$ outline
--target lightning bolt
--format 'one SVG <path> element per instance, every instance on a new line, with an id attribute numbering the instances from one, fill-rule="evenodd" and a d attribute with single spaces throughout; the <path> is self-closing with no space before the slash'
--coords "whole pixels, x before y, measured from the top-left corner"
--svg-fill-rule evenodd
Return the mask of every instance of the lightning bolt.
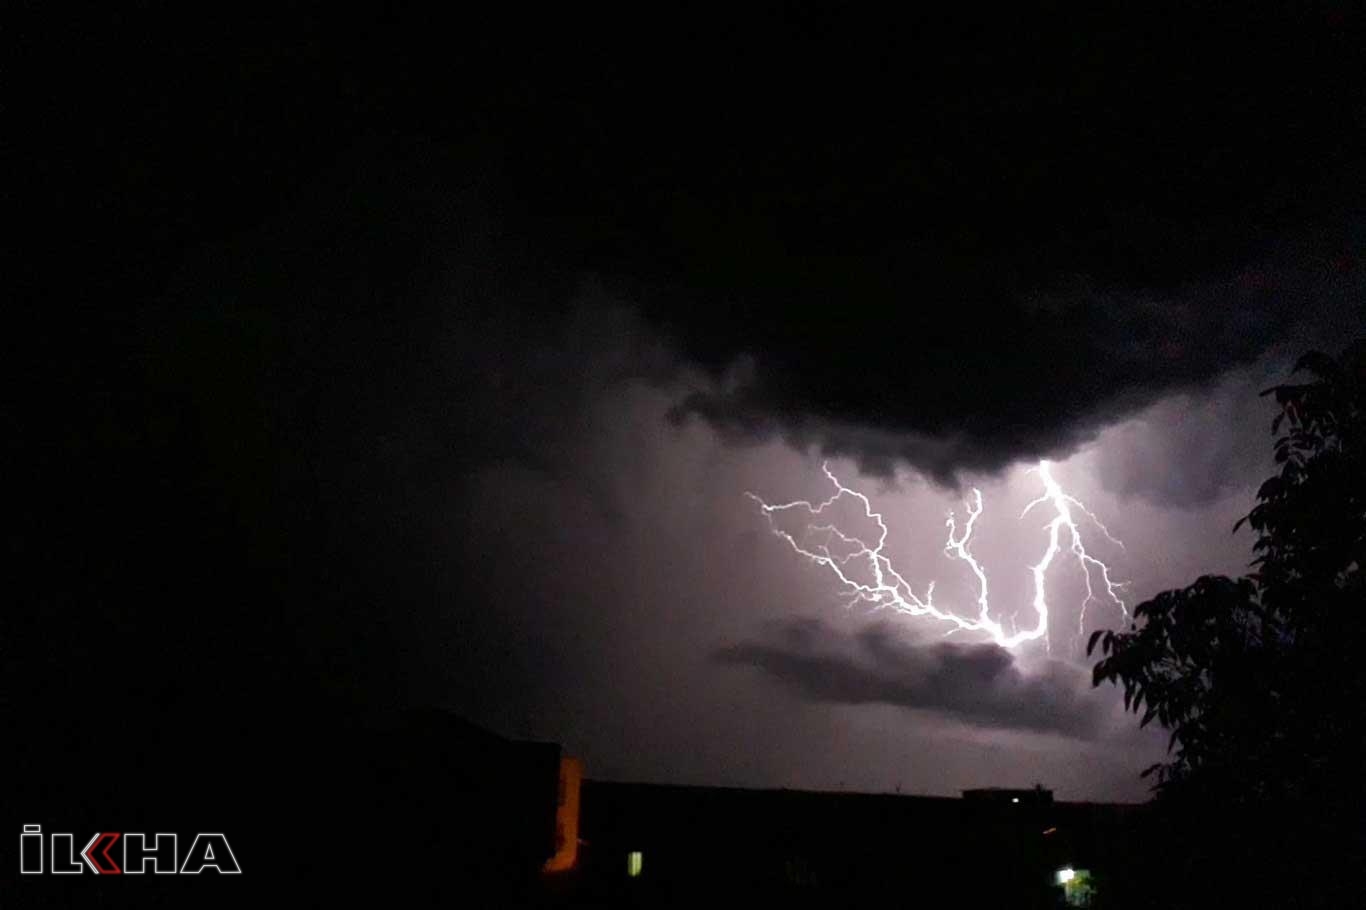
<path id="1" fill-rule="evenodd" d="M 1085 579 L 1086 593 L 1078 618 L 1078 639 L 1083 633 L 1088 605 L 1103 598 L 1117 605 L 1127 620 L 1127 605 L 1120 595 L 1125 583 L 1113 581 L 1108 565 L 1087 551 L 1073 509 L 1095 526 L 1108 541 L 1123 549 L 1123 545 L 1083 503 L 1065 492 L 1052 476 L 1049 463 L 1045 461 L 1027 472 L 1039 476 L 1044 492 L 1021 511 L 1021 521 L 1037 506 L 1048 504 L 1054 515 L 1043 527 L 1048 542 L 1041 558 L 1032 567 L 1034 625 L 1020 629 L 1017 611 L 1009 617 L 1010 630 L 991 613 L 987 572 L 970 551 L 970 541 L 977 521 L 983 511 L 982 493 L 975 487 L 966 503 L 966 519 L 961 526 L 952 511 L 945 520 L 948 531 L 945 554 L 966 564 L 977 583 L 976 611 L 967 615 L 935 604 L 933 580 L 919 594 L 899 572 L 885 553 L 888 529 L 882 514 L 873 509 L 867 496 L 842 484 L 826 462 L 821 469 L 836 491 L 818 504 L 803 500 L 771 505 L 752 492 L 745 495 L 759 504 L 773 533 L 787 542 L 796 553 L 831 571 L 850 596 L 847 606 L 861 603 L 915 617 L 926 617 L 949 626 L 946 635 L 961 631 L 983 633 L 1003 648 L 1013 648 L 1027 641 L 1041 640 L 1051 650 L 1046 582 L 1049 569 L 1064 548 L 1076 560 Z M 873 543 L 843 530 L 827 519 L 828 511 L 847 498 L 861 504 L 863 516 L 875 524 L 878 532 Z M 788 512 L 805 512 L 808 520 L 801 538 L 779 526 L 775 517 Z"/>

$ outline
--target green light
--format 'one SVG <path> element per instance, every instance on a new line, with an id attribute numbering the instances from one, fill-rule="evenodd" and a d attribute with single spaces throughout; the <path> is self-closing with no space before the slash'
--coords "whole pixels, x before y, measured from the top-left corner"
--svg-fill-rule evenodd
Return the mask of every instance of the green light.
<path id="1" fill-rule="evenodd" d="M 628 876 L 633 878 L 638 877 L 641 873 L 643 861 L 642 853 L 639 851 L 633 851 L 628 854 L 627 861 L 627 868 Z"/>

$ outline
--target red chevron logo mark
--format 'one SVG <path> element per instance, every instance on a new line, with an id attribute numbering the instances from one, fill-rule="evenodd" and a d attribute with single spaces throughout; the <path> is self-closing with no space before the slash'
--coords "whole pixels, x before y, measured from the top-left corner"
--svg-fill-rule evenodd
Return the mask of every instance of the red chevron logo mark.
<path id="1" fill-rule="evenodd" d="M 121 833 L 99 833 L 94 836 L 80 855 L 96 874 L 122 874 L 122 870 L 109 854 L 109 849 L 121 838 Z"/>

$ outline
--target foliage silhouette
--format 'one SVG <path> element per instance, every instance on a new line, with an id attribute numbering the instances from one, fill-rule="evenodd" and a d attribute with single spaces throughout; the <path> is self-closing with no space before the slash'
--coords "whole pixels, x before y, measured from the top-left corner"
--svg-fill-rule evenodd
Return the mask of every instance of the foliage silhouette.
<path id="1" fill-rule="evenodd" d="M 1312 380 L 1267 389 L 1281 408 L 1272 426 L 1277 473 L 1259 487 L 1256 506 L 1233 529 L 1246 524 L 1257 534 L 1251 571 L 1241 579 L 1205 575 L 1184 589 L 1167 591 L 1138 606 L 1127 631 L 1095 631 L 1088 643 L 1088 656 L 1099 646 L 1102 657 L 1093 669 L 1093 684 L 1114 683 L 1122 687 L 1126 708 L 1141 715 L 1141 727 L 1155 720 L 1170 732 L 1168 761 L 1149 767 L 1160 802 L 1219 821 L 1219 830 L 1244 844 L 1242 863 L 1261 855 L 1283 865 L 1311 856 L 1316 870 L 1332 864 L 1328 858 L 1361 845 L 1362 771 L 1366 750 L 1366 688 L 1360 667 L 1366 637 L 1366 489 L 1366 340 L 1359 340 L 1335 358 L 1315 351 L 1301 357 L 1294 369 Z"/>
<path id="2" fill-rule="evenodd" d="M 1281 470 L 1258 489 L 1258 505 L 1243 519 L 1257 534 L 1252 572 L 1238 580 L 1206 575 L 1185 589 L 1168 591 L 1138 606 L 1128 632 L 1096 631 L 1088 642 L 1088 655 L 1099 645 L 1104 658 L 1094 667 L 1094 683 L 1111 681 L 1123 686 L 1126 707 L 1142 714 L 1141 725 L 1155 719 L 1171 732 L 1172 761 L 1147 769 L 1159 773 L 1159 789 L 1173 787 L 1202 771 L 1219 770 L 1235 775 L 1251 796 L 1264 797 L 1268 787 L 1294 788 L 1292 756 L 1315 762 L 1342 745 L 1348 719 L 1331 714 L 1341 700 L 1324 691 L 1323 672 L 1357 657 L 1362 640 L 1363 575 L 1366 526 L 1366 342 L 1354 343 L 1338 360 L 1316 351 L 1299 359 L 1294 371 L 1313 373 L 1314 381 L 1270 388 L 1281 408 L 1272 433 L 1287 429 L 1275 442 L 1275 459 Z M 1333 679 L 1335 687 L 1358 687 L 1353 674 Z"/>

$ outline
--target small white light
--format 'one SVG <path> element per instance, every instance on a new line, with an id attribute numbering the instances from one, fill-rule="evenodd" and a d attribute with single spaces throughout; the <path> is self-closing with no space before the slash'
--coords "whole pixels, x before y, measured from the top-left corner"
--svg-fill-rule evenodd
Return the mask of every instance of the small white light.
<path id="1" fill-rule="evenodd" d="M 1058 885 L 1064 885 L 1074 879 L 1076 874 L 1074 869 L 1070 867 L 1065 867 L 1056 871 L 1056 880 Z"/>
<path id="2" fill-rule="evenodd" d="M 1016 804 L 1020 803 L 1020 799 L 1017 797 L 1015 797 L 1011 799 L 1011 803 Z"/>

